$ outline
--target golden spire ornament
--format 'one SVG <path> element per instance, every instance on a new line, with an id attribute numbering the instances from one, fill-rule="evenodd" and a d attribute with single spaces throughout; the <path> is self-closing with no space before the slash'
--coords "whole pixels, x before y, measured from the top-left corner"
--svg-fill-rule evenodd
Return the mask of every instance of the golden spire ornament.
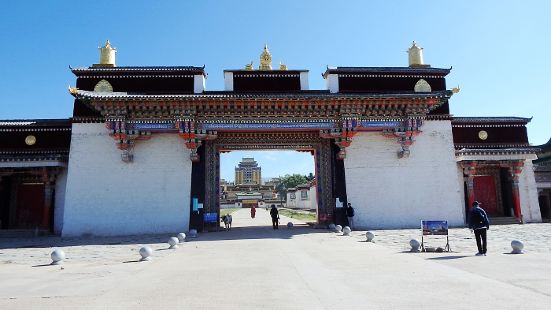
<path id="1" fill-rule="evenodd" d="M 265 45 L 263 51 L 260 56 L 260 63 L 259 70 L 272 70 L 272 57 L 268 49 L 267 45 Z"/>
<path id="2" fill-rule="evenodd" d="M 116 65 L 115 57 L 117 52 L 116 48 L 112 47 L 112 46 L 109 40 L 107 40 L 104 46 L 98 48 L 100 51 L 100 59 L 99 64 L 95 64 L 92 66 L 97 67 L 115 67 Z"/>

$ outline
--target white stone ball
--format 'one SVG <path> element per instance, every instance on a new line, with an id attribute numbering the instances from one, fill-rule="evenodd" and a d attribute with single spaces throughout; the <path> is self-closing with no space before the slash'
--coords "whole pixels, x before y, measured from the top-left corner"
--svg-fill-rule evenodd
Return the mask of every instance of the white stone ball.
<path id="1" fill-rule="evenodd" d="M 335 231 L 336 227 L 336 225 L 332 223 L 328 225 L 328 229 L 332 231 Z"/>
<path id="2" fill-rule="evenodd" d="M 418 252 L 420 247 L 420 242 L 416 239 L 411 239 L 409 243 L 411 247 L 411 252 Z"/>
<path id="3" fill-rule="evenodd" d="M 63 250 L 57 249 L 55 249 L 51 254 L 52 264 L 58 264 L 62 262 L 65 258 L 65 254 Z"/>
<path id="4" fill-rule="evenodd" d="M 145 246 L 141 248 L 140 247 L 139 253 L 141 256 L 142 257 L 141 260 L 149 260 L 151 255 L 152 255 L 152 250 L 149 246 Z"/>
<path id="5" fill-rule="evenodd" d="M 367 233 L 366 231 L 366 238 L 367 242 L 372 242 L 375 236 L 373 233 L 368 231 Z"/>
<path id="6" fill-rule="evenodd" d="M 171 249 L 177 248 L 177 245 L 179 242 L 178 238 L 174 237 L 170 237 L 168 241 L 168 245 L 169 244 Z"/>
<path id="7" fill-rule="evenodd" d="M 288 228 L 291 228 L 295 225 L 291 222 L 288 222 L 287 225 Z"/>
<path id="8" fill-rule="evenodd" d="M 337 232 L 341 232 L 342 230 L 342 226 L 340 225 L 336 225 L 335 228 L 336 233 Z"/>
<path id="9" fill-rule="evenodd" d="M 180 243 L 181 243 L 185 242 L 186 234 L 184 233 L 181 233 L 177 234 L 177 237 Z"/>
<path id="10" fill-rule="evenodd" d="M 512 253 L 516 254 L 520 254 L 523 253 L 524 244 L 520 241 L 518 240 L 514 240 L 511 242 L 511 246 L 513 250 Z"/>
<path id="11" fill-rule="evenodd" d="M 189 231 L 190 237 L 195 238 L 197 237 L 197 233 L 198 234 L 196 229 L 192 229 Z"/>
<path id="12" fill-rule="evenodd" d="M 351 228 L 349 226 L 345 226 L 343 229 L 343 235 L 350 235 L 351 231 Z"/>

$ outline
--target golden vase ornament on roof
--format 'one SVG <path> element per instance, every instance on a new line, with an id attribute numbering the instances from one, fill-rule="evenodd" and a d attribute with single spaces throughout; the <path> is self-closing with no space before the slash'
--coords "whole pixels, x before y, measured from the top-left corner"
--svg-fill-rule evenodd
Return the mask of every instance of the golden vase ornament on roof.
<path id="1" fill-rule="evenodd" d="M 112 47 L 108 39 L 103 47 L 99 47 L 100 51 L 100 59 L 99 66 L 114 67 L 116 66 L 115 60 L 116 48 Z"/>
<path id="2" fill-rule="evenodd" d="M 265 44 L 264 49 L 260 56 L 260 63 L 259 70 L 272 70 L 272 57 L 268 49 L 267 44 L 266 46 Z"/>

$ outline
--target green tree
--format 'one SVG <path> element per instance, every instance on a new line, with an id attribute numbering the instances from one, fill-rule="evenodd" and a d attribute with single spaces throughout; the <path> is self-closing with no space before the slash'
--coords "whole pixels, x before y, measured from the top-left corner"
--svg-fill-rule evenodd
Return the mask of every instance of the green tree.
<path id="1" fill-rule="evenodd" d="M 299 185 L 306 184 L 309 182 L 309 178 L 306 176 L 298 174 L 288 175 L 287 173 L 287 175 L 279 177 L 279 182 L 276 186 L 276 190 L 280 197 L 280 200 L 283 201 L 284 197 L 286 198 L 287 189 L 296 187 Z M 312 180 L 313 178 L 313 174 L 309 174 L 312 175 Z"/>
<path id="2" fill-rule="evenodd" d="M 286 175 L 282 178 L 282 182 L 284 183 L 286 189 L 291 188 L 298 187 L 296 186 L 308 183 L 308 180 L 306 176 L 298 174 L 295 174 L 291 175 Z"/>

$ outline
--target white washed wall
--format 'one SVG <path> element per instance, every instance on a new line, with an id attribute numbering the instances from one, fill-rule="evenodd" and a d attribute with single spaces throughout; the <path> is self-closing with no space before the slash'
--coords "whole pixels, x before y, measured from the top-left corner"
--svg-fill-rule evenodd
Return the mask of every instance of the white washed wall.
<path id="1" fill-rule="evenodd" d="M 401 148 L 395 138 L 385 138 L 380 132 L 359 133 L 354 137 L 351 146 L 347 148 L 345 163 L 347 197 L 355 209 L 355 225 L 359 228 L 393 228 L 420 227 L 420 220 L 448 220 L 449 224 L 455 226 L 464 226 L 464 211 L 461 184 L 458 174 L 454 151 L 450 121 L 426 121 L 422 128 L 422 133 L 416 137 L 416 142 L 410 147 L 411 153 L 409 158 L 397 158 L 397 151 Z"/>
<path id="2" fill-rule="evenodd" d="M 150 140 L 137 141 L 134 151 L 134 162 L 126 163 L 121 161 L 121 151 L 116 148 L 114 140 L 109 136 L 104 124 L 73 124 L 62 235 L 66 236 L 86 234 L 101 235 L 115 235 L 175 232 L 187 231 L 189 222 L 190 189 L 192 164 L 189 158 L 189 152 L 184 146 L 183 142 L 177 135 L 167 134 L 154 134 Z"/>
<path id="3" fill-rule="evenodd" d="M 55 187 L 54 216 L 54 233 L 61 234 L 63 225 L 63 216 L 64 210 L 65 196 L 67 176 L 67 168 L 61 170 L 61 172 L 57 175 Z"/>
<path id="4" fill-rule="evenodd" d="M 519 189 L 521 209 L 524 222 L 540 222 L 542 221 L 538 198 L 537 187 L 535 180 L 533 164 L 532 164 L 531 160 L 524 160 L 524 167 L 521 174 L 519 178 Z"/>

